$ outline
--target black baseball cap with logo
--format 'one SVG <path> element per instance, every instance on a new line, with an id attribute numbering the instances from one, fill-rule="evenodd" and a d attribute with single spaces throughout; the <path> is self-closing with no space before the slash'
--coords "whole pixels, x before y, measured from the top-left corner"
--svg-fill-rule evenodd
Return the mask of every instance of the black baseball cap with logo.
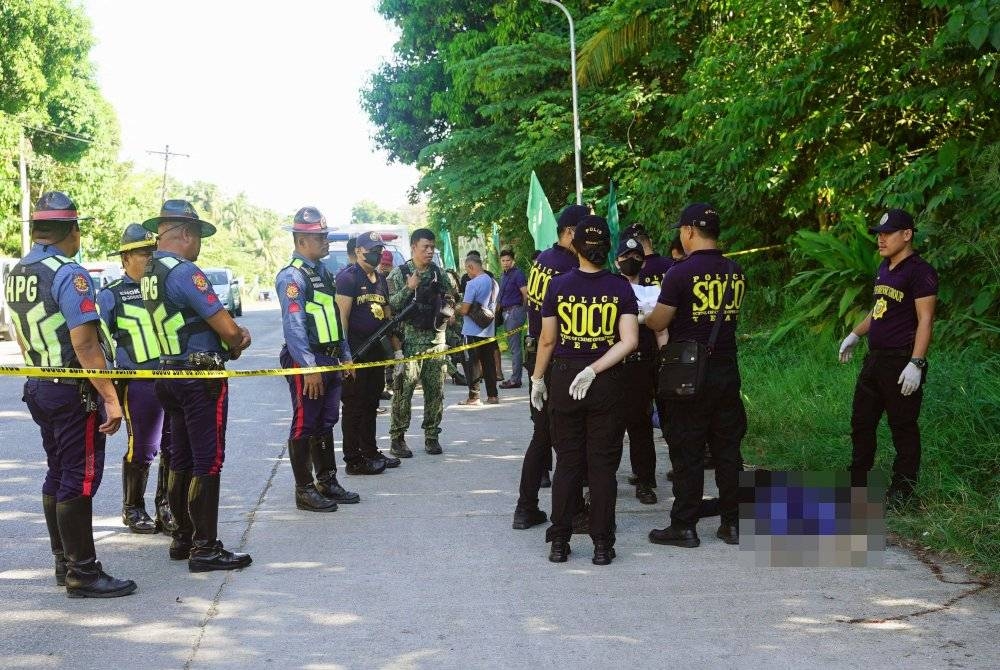
<path id="1" fill-rule="evenodd" d="M 878 225 L 869 228 L 869 232 L 873 234 L 892 232 L 903 230 L 915 230 L 913 218 L 910 214 L 901 209 L 889 209 L 881 218 Z"/>
<path id="2" fill-rule="evenodd" d="M 616 256 L 619 258 L 633 252 L 643 255 L 644 251 L 639 240 L 634 237 L 629 237 L 625 238 L 622 238 L 617 249 Z"/>
<path id="3" fill-rule="evenodd" d="M 596 248 L 603 245 L 606 248 L 610 248 L 610 231 L 606 220 L 602 217 L 594 215 L 589 215 L 577 222 L 574 233 L 574 243 L 578 249 Z"/>
<path id="4" fill-rule="evenodd" d="M 560 211 L 557 221 L 557 232 L 561 233 L 565 228 L 574 227 L 585 217 L 590 216 L 590 211 L 588 207 L 584 205 L 577 205 L 573 204 L 566 207 Z"/>
<path id="5" fill-rule="evenodd" d="M 721 230 L 721 222 L 717 212 L 711 204 L 707 203 L 692 203 L 683 210 L 677 223 L 672 226 L 673 229 L 678 229 L 686 226 L 690 226 L 704 230 L 711 234 L 718 235 Z"/>

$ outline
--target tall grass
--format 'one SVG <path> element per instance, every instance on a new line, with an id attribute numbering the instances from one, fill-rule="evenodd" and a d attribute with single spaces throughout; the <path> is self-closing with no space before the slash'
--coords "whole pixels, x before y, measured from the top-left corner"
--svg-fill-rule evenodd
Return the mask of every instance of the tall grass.
<path id="1" fill-rule="evenodd" d="M 889 517 L 888 528 L 931 549 L 956 554 L 982 571 L 1000 575 L 1000 354 L 979 350 L 952 352 L 932 346 L 920 422 L 922 434 L 922 457 L 918 490 L 921 505 L 906 513 Z M 770 347 L 763 336 L 753 337 L 741 344 L 741 369 L 750 429 L 742 447 L 746 462 L 774 469 L 797 470 L 846 470 L 851 452 L 849 428 L 852 394 L 864 352 L 859 350 L 850 365 L 837 363 L 838 342 L 825 338 L 790 338 Z M 895 452 L 884 419 L 879 430 L 879 447 L 875 467 L 890 475 Z"/>

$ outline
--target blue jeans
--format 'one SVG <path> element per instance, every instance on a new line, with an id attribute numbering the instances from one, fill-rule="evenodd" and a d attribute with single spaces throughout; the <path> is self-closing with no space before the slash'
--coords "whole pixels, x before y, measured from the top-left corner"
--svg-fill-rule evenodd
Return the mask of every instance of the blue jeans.
<path id="1" fill-rule="evenodd" d="M 512 360 L 512 372 L 508 381 L 521 385 L 523 364 L 522 353 L 522 332 L 507 336 L 507 342 Z M 508 332 L 522 326 L 526 321 L 526 311 L 523 305 L 510 306 L 503 309 L 503 325 Z"/>

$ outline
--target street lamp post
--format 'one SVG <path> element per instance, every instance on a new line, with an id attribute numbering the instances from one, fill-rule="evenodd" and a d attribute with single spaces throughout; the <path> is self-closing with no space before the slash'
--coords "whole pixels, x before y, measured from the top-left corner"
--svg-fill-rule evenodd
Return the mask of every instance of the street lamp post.
<path id="1" fill-rule="evenodd" d="M 571 67 L 572 98 L 573 116 L 574 146 L 576 184 L 576 201 L 578 205 L 582 204 L 582 191 L 583 193 L 581 162 L 581 144 L 578 107 L 576 67 L 575 38 L 574 23 L 571 15 L 564 5 L 556 0 L 540 0 L 557 7 L 566 15 L 569 25 Z"/>

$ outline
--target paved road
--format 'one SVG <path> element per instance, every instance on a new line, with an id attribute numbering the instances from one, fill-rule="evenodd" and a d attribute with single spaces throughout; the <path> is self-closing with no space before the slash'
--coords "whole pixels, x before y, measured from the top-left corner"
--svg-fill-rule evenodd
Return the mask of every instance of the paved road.
<path id="1" fill-rule="evenodd" d="M 765 667 L 995 668 L 1000 666 L 998 596 L 992 589 L 939 609 L 972 587 L 941 582 L 924 563 L 905 551 L 892 549 L 881 569 L 753 569 L 739 564 L 737 550 L 715 539 L 712 521 L 701 523 L 702 548 L 687 550 L 650 545 L 644 537 L 650 528 L 665 526 L 670 487 L 659 486 L 660 504 L 639 506 L 626 483 L 627 456 L 620 475 L 618 558 L 609 568 L 591 565 L 589 540 L 578 538 L 568 564 L 549 564 L 542 528 L 516 532 L 509 529 L 520 463 L 530 429 L 526 392 L 506 392 L 499 407 L 459 408 L 463 390 L 449 384 L 442 457 L 429 457 L 420 450 L 400 468 L 379 477 L 342 477 L 346 485 L 362 494 L 362 503 L 325 516 L 293 509 L 292 479 L 284 448 L 289 412 L 285 382 L 275 378 L 240 379 L 233 383 L 227 460 L 223 476 L 221 537 L 227 545 L 252 552 L 255 564 L 241 573 L 189 575 L 184 563 L 167 560 L 165 537 L 129 535 L 119 523 L 121 434 L 109 440 L 106 475 L 95 504 L 99 556 L 112 575 L 134 578 L 141 586 L 136 596 L 110 601 L 70 600 L 54 585 L 38 491 L 44 466 L 36 429 L 20 401 L 20 379 L 0 379 L 0 668 L 295 668 L 329 670 L 336 668 Z M 239 363 L 241 367 L 274 367 L 281 336 L 275 311 L 252 311 L 242 321 L 254 332 L 255 344 Z M 945 579 L 966 580 L 959 570 L 944 566 Z M 849 619 L 889 619 L 883 623 L 846 623 Z M 10 343 L 3 343 L 0 360 L 10 360 Z M 661 482 L 667 458 L 660 444 Z M 419 429 L 411 435 L 411 446 L 420 442 Z"/>

